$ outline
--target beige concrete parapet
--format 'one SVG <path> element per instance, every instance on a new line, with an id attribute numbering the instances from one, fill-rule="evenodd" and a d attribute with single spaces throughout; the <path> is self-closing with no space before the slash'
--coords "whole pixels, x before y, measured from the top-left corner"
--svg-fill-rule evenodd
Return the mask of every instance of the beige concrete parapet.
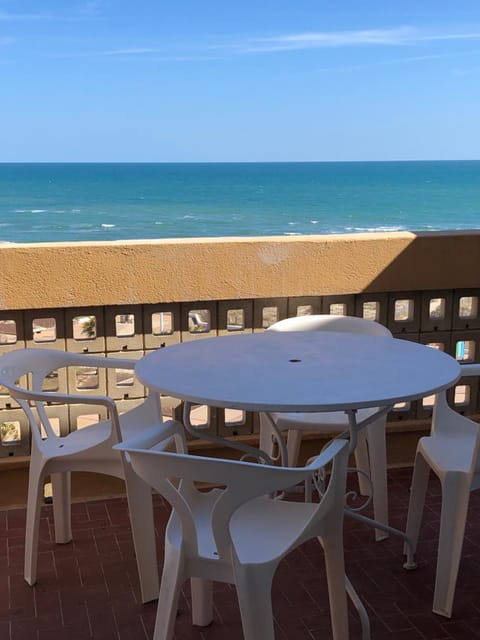
<path id="1" fill-rule="evenodd" d="M 102 305 L 137 304 L 199 300 L 222 300 L 414 290 L 448 289 L 477 287 L 480 281 L 480 231 L 462 232 L 400 233 L 247 238 L 184 239 L 80 243 L 0 244 L 0 310 Z"/>

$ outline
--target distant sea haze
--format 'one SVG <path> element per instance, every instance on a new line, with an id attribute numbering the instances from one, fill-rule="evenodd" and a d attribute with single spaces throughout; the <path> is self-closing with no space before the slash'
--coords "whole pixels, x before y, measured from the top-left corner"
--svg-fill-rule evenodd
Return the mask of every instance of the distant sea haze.
<path id="1" fill-rule="evenodd" d="M 229 163 L 130 163 L 0 164 L 0 241 L 16 243 L 201 237 L 333 234 L 377 231 L 470 229 L 480 227 L 480 161 L 417 161 L 409 162 Z"/>

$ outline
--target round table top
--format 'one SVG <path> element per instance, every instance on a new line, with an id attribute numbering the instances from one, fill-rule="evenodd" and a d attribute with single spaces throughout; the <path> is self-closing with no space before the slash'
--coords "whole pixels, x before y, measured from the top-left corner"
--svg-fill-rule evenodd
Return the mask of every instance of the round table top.
<path id="1" fill-rule="evenodd" d="M 460 376 L 460 366 L 454 358 L 436 349 L 405 340 L 359 334 L 341 333 L 327 331 L 309 332 L 268 332 L 237 335 L 194 340 L 166 347 L 146 355 L 137 363 L 136 372 L 140 380 L 147 386 L 163 394 L 198 404 L 251 411 L 302 412 L 332 411 L 358 408 L 390 406 L 398 402 L 417 399 L 445 389 L 453 385 Z"/>

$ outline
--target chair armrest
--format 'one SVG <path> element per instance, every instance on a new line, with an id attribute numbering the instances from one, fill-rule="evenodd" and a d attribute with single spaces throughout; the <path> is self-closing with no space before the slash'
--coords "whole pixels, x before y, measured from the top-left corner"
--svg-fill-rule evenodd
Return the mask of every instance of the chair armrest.
<path id="1" fill-rule="evenodd" d="M 460 368 L 461 368 L 461 377 L 478 376 L 480 376 L 480 363 L 475 363 L 471 364 L 462 364 Z"/>
<path id="2" fill-rule="evenodd" d="M 116 406 L 114 400 L 107 396 L 97 396 L 78 394 L 64 394 L 56 392 L 34 391 L 18 388 L 12 393 L 12 397 L 25 400 L 38 401 L 54 404 L 79 404 L 102 405 L 116 412 Z"/>
<path id="3" fill-rule="evenodd" d="M 128 443 L 122 443 L 114 446 L 113 448 L 123 451 L 129 451 L 129 449 L 144 450 L 162 450 L 165 443 L 168 439 L 174 436 L 180 436 L 183 441 L 184 437 L 184 428 L 182 424 L 175 420 L 169 420 L 144 431 L 138 436 L 129 440 Z"/>
<path id="4" fill-rule="evenodd" d="M 112 358 L 87 354 L 79 354 L 69 353 L 68 361 L 64 362 L 63 366 L 67 367 L 70 366 L 95 366 L 101 368 L 134 369 L 138 361 L 136 359 L 128 358 Z"/>
<path id="5" fill-rule="evenodd" d="M 329 443 L 327 447 L 306 466 L 304 468 L 305 471 L 314 472 L 319 470 L 324 467 L 345 447 L 349 444 L 347 440 L 340 438 L 336 438 Z"/>

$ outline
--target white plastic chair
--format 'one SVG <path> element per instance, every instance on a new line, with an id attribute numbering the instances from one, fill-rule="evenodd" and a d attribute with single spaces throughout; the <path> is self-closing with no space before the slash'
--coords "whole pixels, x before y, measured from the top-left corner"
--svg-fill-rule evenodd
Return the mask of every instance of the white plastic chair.
<path id="1" fill-rule="evenodd" d="M 24 578 L 30 586 L 36 583 L 40 512 L 43 501 L 44 482 L 47 476 L 51 477 L 56 543 L 68 543 L 72 538 L 70 511 L 70 475 L 72 471 L 94 472 L 118 477 L 125 480 L 143 603 L 155 599 L 158 594 L 158 571 L 155 560 L 156 556 L 151 488 L 132 471 L 128 458 L 122 452 L 113 450 L 112 446 L 126 437 L 131 437 L 139 433 L 153 433 L 157 438 L 173 436 L 179 450 L 183 450 L 183 432 L 179 423 L 162 423 L 159 397 L 153 394 L 137 407 L 119 416 L 115 402 L 109 397 L 41 391 L 46 375 L 66 367 L 81 367 L 133 369 L 136 361 L 127 359 L 114 359 L 47 349 L 22 349 L 7 353 L 0 358 L 0 384 L 6 387 L 27 415 L 32 431 L 27 507 Z M 103 406 L 108 410 L 109 419 L 72 432 L 62 437 L 56 434 L 48 416 L 47 404 L 78 404 Z M 20 387 L 18 381 L 28 375 L 31 380 L 31 389 Z"/>
<path id="2" fill-rule="evenodd" d="M 358 478 L 361 495 L 369 495 L 373 492 L 373 504 L 375 520 L 388 526 L 387 470 L 385 430 L 386 424 L 386 415 L 375 420 L 359 432 L 355 454 L 356 465 L 359 470 Z M 324 433 L 341 433 L 349 429 L 348 415 L 341 412 L 327 412 L 323 413 L 282 413 L 260 414 L 260 448 L 273 456 L 275 436 L 269 419 L 272 419 L 279 431 L 287 431 L 287 465 L 292 466 L 297 464 L 303 431 L 314 431 Z M 307 315 L 284 319 L 270 326 L 268 330 L 275 331 L 329 331 L 365 334 L 382 338 L 392 338 L 391 332 L 384 326 L 374 321 L 357 317 L 330 315 Z M 356 417 L 357 422 L 362 422 L 376 413 L 378 409 L 374 408 L 358 409 Z M 389 536 L 383 530 L 375 529 L 376 540 L 381 540 Z M 366 478 L 371 478 L 371 485 Z"/>
<path id="3" fill-rule="evenodd" d="M 451 617 L 456 584 L 461 556 L 470 492 L 480 487 L 480 425 L 454 411 L 447 403 L 445 392 L 437 395 L 433 412 L 431 436 L 420 438 L 417 448 L 410 496 L 406 534 L 412 543 L 414 553 L 418 540 L 430 470 L 433 470 L 440 480 L 442 489 L 442 501 L 433 612 L 446 617 Z M 462 365 L 462 376 L 480 376 L 480 364 Z"/>
<path id="4" fill-rule="evenodd" d="M 151 449 L 156 446 L 155 438 L 139 438 L 115 446 L 119 450 L 129 453 L 133 469 L 171 504 L 173 509 L 165 533 L 165 557 L 153 640 L 170 640 L 173 636 L 180 591 L 183 582 L 192 577 L 192 623 L 203 626 L 212 622 L 211 580 L 236 584 L 245 640 L 274 640 L 271 595 L 272 580 L 278 564 L 285 555 L 306 540 L 318 536 L 324 550 L 334 640 L 347 640 L 348 632 L 343 546 L 343 513 L 348 453 L 348 443 L 340 438 L 334 442 L 307 467 L 288 468 L 164 452 Z M 290 502 L 267 497 L 273 492 L 290 487 L 304 480 L 333 460 L 333 466 L 328 486 L 319 503 Z M 195 486 L 195 481 L 224 486 L 202 493 Z"/>

